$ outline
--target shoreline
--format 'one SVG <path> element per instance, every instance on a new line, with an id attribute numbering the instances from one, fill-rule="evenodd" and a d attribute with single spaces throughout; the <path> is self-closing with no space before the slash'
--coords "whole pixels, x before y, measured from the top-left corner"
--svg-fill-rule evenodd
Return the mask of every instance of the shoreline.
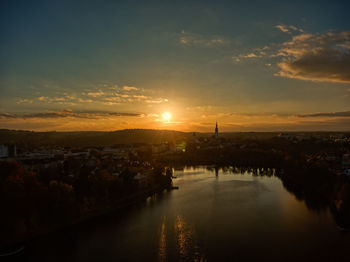
<path id="1" fill-rule="evenodd" d="M 168 191 L 173 189 L 173 186 L 161 186 L 152 188 L 141 192 L 135 193 L 124 198 L 116 202 L 112 207 L 108 207 L 101 209 L 96 209 L 80 217 L 69 223 L 57 225 L 39 230 L 32 234 L 28 234 L 20 239 L 7 243 L 5 243 L 0 246 L 0 250 L 6 250 L 10 249 L 17 247 L 21 247 L 20 251 L 13 254 L 6 255 L 6 254 L 3 255 L 1 251 L 0 256 L 8 256 L 15 255 L 21 252 L 25 247 L 27 243 L 36 239 L 44 237 L 53 234 L 71 227 L 74 227 L 102 217 L 127 208 L 143 201 L 147 200 L 147 198 L 152 196 L 163 192 L 166 190 Z"/>

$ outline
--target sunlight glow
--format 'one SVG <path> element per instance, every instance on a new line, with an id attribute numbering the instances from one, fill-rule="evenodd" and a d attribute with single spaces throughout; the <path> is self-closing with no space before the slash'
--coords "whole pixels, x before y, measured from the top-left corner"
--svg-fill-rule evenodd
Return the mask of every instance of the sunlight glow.
<path id="1" fill-rule="evenodd" d="M 170 121 L 172 117 L 171 113 L 167 112 L 164 112 L 162 115 L 162 120 L 165 122 L 170 122 Z"/>

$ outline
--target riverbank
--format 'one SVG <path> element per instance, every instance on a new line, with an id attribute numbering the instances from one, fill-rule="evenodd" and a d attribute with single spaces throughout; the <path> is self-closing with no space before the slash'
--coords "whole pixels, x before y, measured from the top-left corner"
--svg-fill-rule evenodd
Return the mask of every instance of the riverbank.
<path id="1" fill-rule="evenodd" d="M 18 252 L 7 252 L 7 250 L 15 250 L 17 246 L 22 250 L 24 249 L 20 247 L 26 246 L 27 243 L 35 239 L 41 238 L 62 230 L 73 227 L 83 223 L 90 222 L 108 215 L 114 213 L 119 212 L 129 207 L 138 203 L 146 200 L 147 198 L 163 192 L 166 190 L 170 190 L 173 188 L 167 184 L 162 186 L 158 186 L 134 193 L 127 196 L 115 202 L 116 203 L 112 206 L 102 208 L 93 210 L 74 220 L 69 223 L 62 224 L 53 226 L 48 228 L 42 228 L 33 233 L 22 236 L 22 237 L 10 242 L 4 242 L 0 247 L 0 256 L 2 253 L 15 254 Z"/>

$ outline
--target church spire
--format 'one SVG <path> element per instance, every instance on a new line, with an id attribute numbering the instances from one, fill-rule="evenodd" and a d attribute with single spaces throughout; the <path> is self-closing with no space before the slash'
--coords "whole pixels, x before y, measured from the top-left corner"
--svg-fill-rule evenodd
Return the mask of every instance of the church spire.
<path id="1" fill-rule="evenodd" d="M 214 134 L 215 138 L 218 138 L 218 124 L 216 120 L 215 134 L 215 136 Z"/>

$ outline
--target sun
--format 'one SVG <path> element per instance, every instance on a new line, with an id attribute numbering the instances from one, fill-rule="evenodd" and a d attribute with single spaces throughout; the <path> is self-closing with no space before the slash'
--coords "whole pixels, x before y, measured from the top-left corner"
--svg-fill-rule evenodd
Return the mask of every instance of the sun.
<path id="1" fill-rule="evenodd" d="M 171 113 L 167 112 L 165 112 L 162 114 L 162 118 L 163 122 L 170 122 L 170 121 L 172 117 Z"/>

